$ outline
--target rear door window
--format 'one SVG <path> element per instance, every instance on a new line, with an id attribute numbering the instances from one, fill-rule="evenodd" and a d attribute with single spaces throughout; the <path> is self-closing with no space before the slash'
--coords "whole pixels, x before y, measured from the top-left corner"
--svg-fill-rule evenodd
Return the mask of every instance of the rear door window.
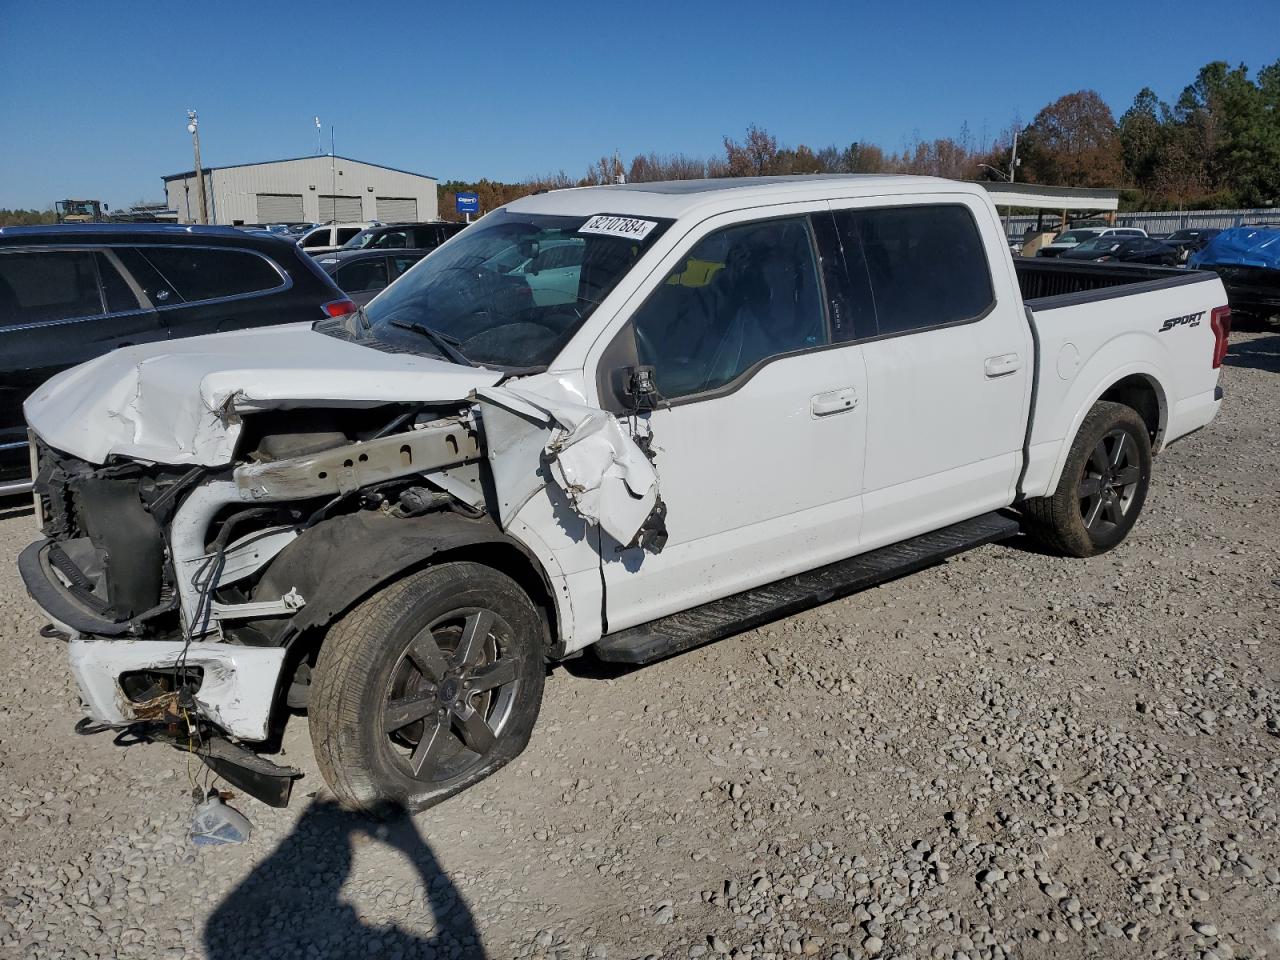
<path id="1" fill-rule="evenodd" d="M 344 244 L 360 233 L 362 228 L 341 228 L 336 231 L 337 235 L 336 244 L 340 246 Z"/>
<path id="2" fill-rule="evenodd" d="M 285 282 L 277 268 L 263 256 L 242 250 L 189 247 L 146 247 L 139 250 L 167 283 L 186 301 L 200 301 L 265 292 L 282 287 Z"/>
<path id="3" fill-rule="evenodd" d="M 99 285 L 94 253 L 89 251 L 53 251 L 0 253 L 0 326 L 12 326 L 88 317 L 105 313 Z"/>
<path id="4" fill-rule="evenodd" d="M 304 236 L 301 242 L 303 248 L 323 247 L 331 245 L 331 231 L 329 227 L 325 227 L 320 229 L 314 230 Z"/>
<path id="5" fill-rule="evenodd" d="M 386 257 L 375 257 L 361 260 L 339 267 L 334 276 L 335 281 L 343 291 L 351 293 L 382 289 L 388 284 Z"/>
<path id="6" fill-rule="evenodd" d="M 877 337 L 899 334 L 978 319 L 995 302 L 989 267 L 977 225 L 968 209 L 958 203 L 835 211 L 834 217 L 848 273 L 856 288 L 869 288 L 874 306 Z"/>
<path id="7" fill-rule="evenodd" d="M 415 265 L 422 259 L 420 256 L 396 256 L 392 258 L 392 279 L 398 277 Z"/>

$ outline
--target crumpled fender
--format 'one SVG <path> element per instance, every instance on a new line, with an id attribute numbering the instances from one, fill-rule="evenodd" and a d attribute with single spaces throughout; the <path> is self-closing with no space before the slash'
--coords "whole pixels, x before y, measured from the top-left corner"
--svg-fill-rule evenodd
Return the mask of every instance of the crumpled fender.
<path id="1" fill-rule="evenodd" d="M 406 570 L 422 565 L 436 555 L 463 547 L 487 544 L 506 546 L 520 552 L 552 596 L 543 567 L 519 541 L 503 532 L 488 516 L 474 519 L 443 510 L 412 518 L 397 518 L 373 511 L 360 511 L 331 518 L 306 530 L 274 559 L 255 590 L 255 597 L 276 597 L 294 587 L 308 600 L 305 606 L 292 617 L 279 619 L 275 642 L 286 646 L 305 631 L 328 624 L 374 590 L 400 577 Z M 254 626 L 269 631 L 271 621 L 257 621 Z"/>
<path id="2" fill-rule="evenodd" d="M 556 397 L 514 385 L 476 389 L 486 436 L 486 449 L 498 498 L 499 517 L 504 527 L 549 479 L 563 490 L 575 511 L 590 523 L 597 524 L 620 544 L 631 544 L 659 505 L 658 476 L 653 464 L 634 438 L 626 434 L 615 415 L 567 397 Z"/>

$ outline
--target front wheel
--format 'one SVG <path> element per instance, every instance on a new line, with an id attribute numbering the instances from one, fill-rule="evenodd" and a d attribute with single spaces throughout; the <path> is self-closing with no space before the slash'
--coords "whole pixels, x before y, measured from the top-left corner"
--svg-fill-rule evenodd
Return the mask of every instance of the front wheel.
<path id="1" fill-rule="evenodd" d="M 1100 401 L 1089 411 L 1078 432 L 1054 495 L 1030 499 L 1023 505 L 1027 531 L 1045 546 L 1067 556 L 1086 557 L 1106 552 L 1121 543 L 1137 521 L 1147 494 L 1152 467 L 1151 444 L 1146 424 L 1134 409 L 1121 404 Z"/>
<path id="2" fill-rule="evenodd" d="M 366 599 L 333 626 L 319 654 L 311 693 L 309 724 L 315 755 L 325 780 L 344 805 L 376 813 L 396 806 L 413 812 L 434 805 L 490 775 L 519 754 L 527 744 L 541 704 L 544 676 L 541 618 L 526 593 L 508 576 L 479 563 L 455 562 L 427 568 Z"/>

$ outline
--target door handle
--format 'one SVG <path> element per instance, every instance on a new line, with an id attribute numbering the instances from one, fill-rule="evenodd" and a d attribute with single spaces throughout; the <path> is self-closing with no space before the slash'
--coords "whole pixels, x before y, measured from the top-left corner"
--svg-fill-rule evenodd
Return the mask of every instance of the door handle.
<path id="1" fill-rule="evenodd" d="M 851 410 L 858 405 L 858 396 L 855 388 L 844 388 L 814 395 L 811 399 L 811 411 L 814 417 L 822 417 Z"/>
<path id="2" fill-rule="evenodd" d="M 986 378 L 998 378 L 1015 372 L 1021 368 L 1022 364 L 1020 356 L 1015 353 L 1010 353 L 986 358 L 984 366 Z"/>

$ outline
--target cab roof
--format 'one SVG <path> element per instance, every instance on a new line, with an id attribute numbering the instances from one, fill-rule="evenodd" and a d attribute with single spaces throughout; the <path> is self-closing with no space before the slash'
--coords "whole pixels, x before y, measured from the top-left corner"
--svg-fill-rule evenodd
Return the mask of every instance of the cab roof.
<path id="1" fill-rule="evenodd" d="M 929 177 L 884 175 L 824 174 L 820 175 L 723 178 L 623 184 L 555 190 L 518 199 L 506 206 L 512 212 L 576 215 L 603 213 L 671 218 L 681 218 L 697 211 L 707 215 L 721 211 L 801 201 L 882 195 L 934 193 L 957 193 L 986 196 L 980 185 Z"/>

